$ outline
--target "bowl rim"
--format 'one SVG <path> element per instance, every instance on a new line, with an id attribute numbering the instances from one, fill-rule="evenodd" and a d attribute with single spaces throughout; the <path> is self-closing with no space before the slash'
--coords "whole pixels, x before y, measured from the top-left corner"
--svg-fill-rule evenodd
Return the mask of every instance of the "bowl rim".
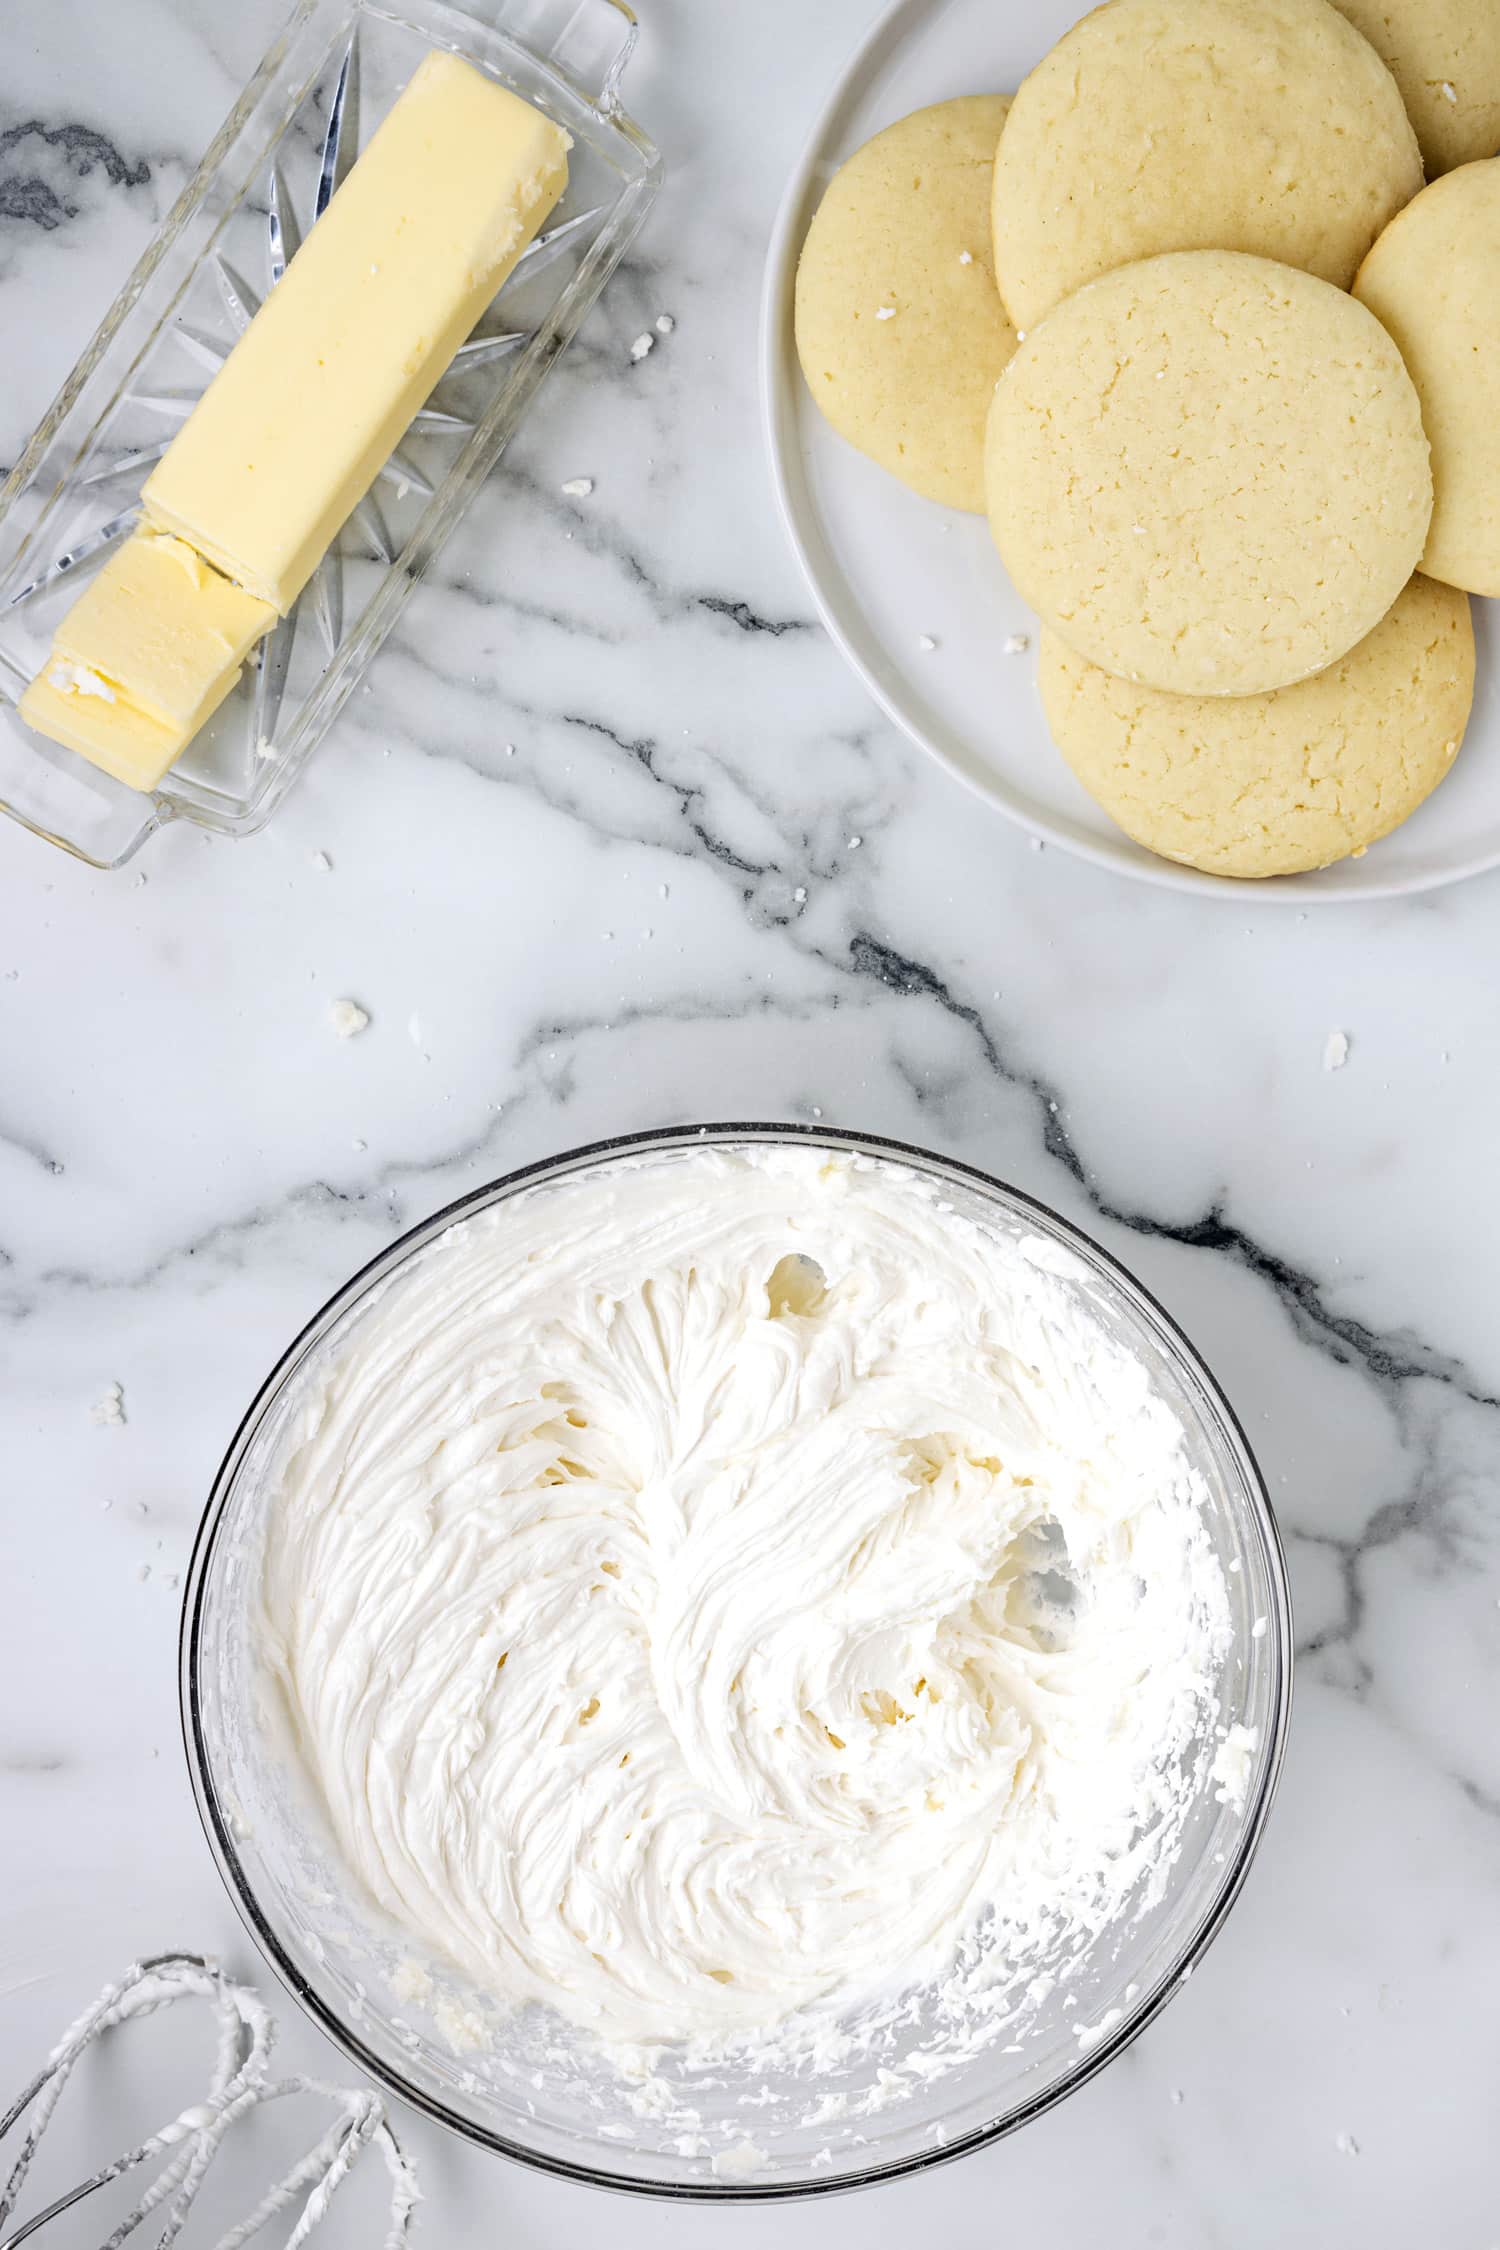
<path id="1" fill-rule="evenodd" d="M 1290 1723 L 1294 1658 L 1293 1618 L 1284 1549 L 1267 1485 L 1243 1426 L 1215 1375 L 1176 1319 L 1117 1256 L 1040 1199 L 961 1159 L 857 1128 L 761 1119 L 646 1128 L 571 1147 L 498 1175 L 419 1220 L 357 1269 L 301 1327 L 259 1387 L 230 1440 L 198 1525 L 186 1574 L 179 1628 L 179 1703 L 183 1742 L 197 1812 L 221 1879 L 248 1933 L 292 1998 L 350 2060 L 396 2097 L 467 2141 L 536 2170 L 577 2184 L 674 2203 L 769 2203 L 849 2192 L 927 2171 L 1004 2139 L 1088 2084 L 1140 2036 L 1193 1974 L 1232 1910 L 1259 1849 L 1282 1771 Z M 1059 2080 L 1009 2113 L 934 2147 L 835 2177 L 782 2181 L 649 2181 L 533 2149 L 452 2110 L 381 2058 L 312 1989 L 265 1916 L 244 1872 L 215 1785 L 197 1685 L 204 1597 L 218 1534 L 245 1455 L 264 1417 L 301 1361 L 371 1289 L 454 1225 L 544 1179 L 649 1151 L 758 1142 L 798 1144 L 899 1162 L 929 1175 L 947 1173 L 1037 1219 L 1104 1268 L 1108 1277 L 1155 1323 L 1216 1416 L 1239 1468 L 1270 1581 L 1268 1655 L 1274 1666 L 1266 1755 L 1235 1853 L 1226 1863 L 1192 1935 L 1169 1971 Z"/>

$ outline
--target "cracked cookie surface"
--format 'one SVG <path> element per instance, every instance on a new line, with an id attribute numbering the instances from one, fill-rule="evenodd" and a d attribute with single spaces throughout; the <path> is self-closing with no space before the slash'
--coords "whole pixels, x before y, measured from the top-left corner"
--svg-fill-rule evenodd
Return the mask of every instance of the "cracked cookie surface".
<path id="1" fill-rule="evenodd" d="M 1375 50 L 1327 0 L 1112 0 L 1077 24 L 1022 82 L 995 166 L 993 204 L 995 263 L 1000 292 L 1013 321 L 1024 332 L 1081 284 L 1122 264 L 1173 250 L 1218 247 L 1284 260 L 1345 289 L 1379 231 L 1423 184 L 1420 151 L 1395 81 Z"/>
<path id="2" fill-rule="evenodd" d="M 1133 686 L 1076 657 L 1054 634 L 1043 635 L 1038 683 L 1057 747 L 1082 784 L 1127 833 L 1159 855 L 1224 876 L 1261 878 L 1321 867 L 1363 849 L 1404 821 L 1451 770 L 1468 718 L 1474 683 L 1474 639 L 1467 596 L 1417 576 L 1378 626 L 1357 648 L 1316 677 L 1272 694 L 1243 698 L 1193 698 Z"/>
<path id="3" fill-rule="evenodd" d="M 1076 652 L 1120 676 L 1183 694 L 1232 696 L 1266 692 L 1310 676 L 1352 649 L 1380 621 L 1418 565 L 1432 509 L 1431 474 L 1417 393 L 1392 340 L 1374 317 L 1345 293 L 1293 268 L 1229 252 L 1191 252 L 1146 260 L 1087 285 L 1027 336 L 998 385 L 989 417 L 985 461 L 992 536 L 1019 592 Z"/>
<path id="4" fill-rule="evenodd" d="M 977 513 L 984 512 L 984 428 L 992 388 L 1015 348 L 1015 334 L 994 287 L 989 208 L 994 151 L 1010 104 L 1007 96 L 969 96 L 934 104 L 900 120 L 866 142 L 836 173 L 810 225 L 795 278 L 795 333 L 803 374 L 821 412 L 842 437 L 925 498 Z"/>

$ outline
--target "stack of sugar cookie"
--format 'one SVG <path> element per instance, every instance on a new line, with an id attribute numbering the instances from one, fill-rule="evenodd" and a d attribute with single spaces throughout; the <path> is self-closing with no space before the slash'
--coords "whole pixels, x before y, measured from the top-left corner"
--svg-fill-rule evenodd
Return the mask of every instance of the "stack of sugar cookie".
<path id="1" fill-rule="evenodd" d="M 1077 776 L 1122 829 L 1159 855 L 1230 877 L 1289 874 L 1359 853 L 1405 819 L 1450 770 L 1469 717 L 1475 667 L 1469 593 L 1500 594 L 1500 158 L 1500 0 L 1111 0 L 1073 27 L 1009 100 L 977 95 L 918 111 L 869 141 L 836 175 L 809 229 L 796 278 L 796 344 L 813 397 L 838 431 L 922 495 L 987 516 L 1013 583 L 1040 616 L 1040 693 L 1056 745 Z"/>

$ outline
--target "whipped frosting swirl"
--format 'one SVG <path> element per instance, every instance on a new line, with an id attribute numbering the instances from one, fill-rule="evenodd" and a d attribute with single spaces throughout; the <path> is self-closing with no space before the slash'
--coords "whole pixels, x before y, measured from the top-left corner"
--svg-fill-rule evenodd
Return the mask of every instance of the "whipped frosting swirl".
<path id="1" fill-rule="evenodd" d="M 1138 1360 L 1105 1332 L 1065 1252 L 976 1222 L 901 1165 L 805 1148 L 744 1146 L 619 1161 L 531 1190 L 453 1228 L 381 1288 L 302 1405 L 278 1472 L 257 1633 L 344 1857 L 376 1900 L 419 1942 L 506 2004 L 544 2003 L 611 2043 L 722 2040 L 942 1973 L 981 1927 L 1018 1963 L 1103 1926 L 1172 1846 L 1214 1715 L 1227 1605 L 1177 1421 Z"/>

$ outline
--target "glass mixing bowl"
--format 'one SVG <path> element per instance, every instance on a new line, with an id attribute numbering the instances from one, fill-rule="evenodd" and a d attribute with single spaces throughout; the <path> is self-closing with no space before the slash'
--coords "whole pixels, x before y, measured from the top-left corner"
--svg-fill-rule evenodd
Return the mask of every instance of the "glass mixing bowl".
<path id="1" fill-rule="evenodd" d="M 486 1186 L 423 1223 L 355 1276 L 297 1338 L 255 1399 L 221 1467 L 194 1545 L 180 1636 L 184 1732 L 201 1818 L 225 1882 L 250 1931 L 297 1999 L 358 2065 L 416 2107 L 479 2144 L 568 2178 L 677 2199 L 762 2200 L 826 2192 L 902 2175 L 985 2144 L 1035 2117 L 1104 2068 L 1152 2019 L 1202 1956 L 1240 1890 L 1268 1814 L 1288 1727 L 1292 1641 L 1284 1562 L 1264 1483 L 1229 1405 L 1185 1337 L 1136 1280 L 1083 1234 L 1029 1198 L 957 1163 L 873 1136 L 779 1125 L 687 1127 L 584 1148 Z M 630 2101 L 616 2070 L 549 2011 L 531 2009 L 486 2036 L 494 2005 L 387 1919 L 345 1871 L 311 1790 L 285 1745 L 251 1646 L 250 1622 L 280 1450 L 306 1388 L 344 1348 L 378 1291 L 457 1222 L 562 1179 L 651 1158 L 765 1143 L 795 1143 L 895 1165 L 926 1178 L 965 1216 L 1005 1237 L 1044 1241 L 1049 1263 L 1107 1336 L 1133 1353 L 1182 1426 L 1184 1457 L 1202 1482 L 1207 1530 L 1224 1575 L 1232 1627 L 1218 1685 L 1220 1726 L 1248 1729 L 1244 1792 L 1215 1785 L 1208 1742 L 1199 1746 L 1194 1790 L 1166 1881 L 1144 1881 L 1126 1911 L 1064 1965 L 1052 1990 L 1028 2007 L 1024 2037 L 1002 2034 L 954 2068 L 889 2099 L 891 2051 L 806 2074 L 663 2066 L 701 2121 L 693 2134 L 649 2100 Z M 924 2036 L 920 2001 L 905 2035 L 914 2049 Z"/>

